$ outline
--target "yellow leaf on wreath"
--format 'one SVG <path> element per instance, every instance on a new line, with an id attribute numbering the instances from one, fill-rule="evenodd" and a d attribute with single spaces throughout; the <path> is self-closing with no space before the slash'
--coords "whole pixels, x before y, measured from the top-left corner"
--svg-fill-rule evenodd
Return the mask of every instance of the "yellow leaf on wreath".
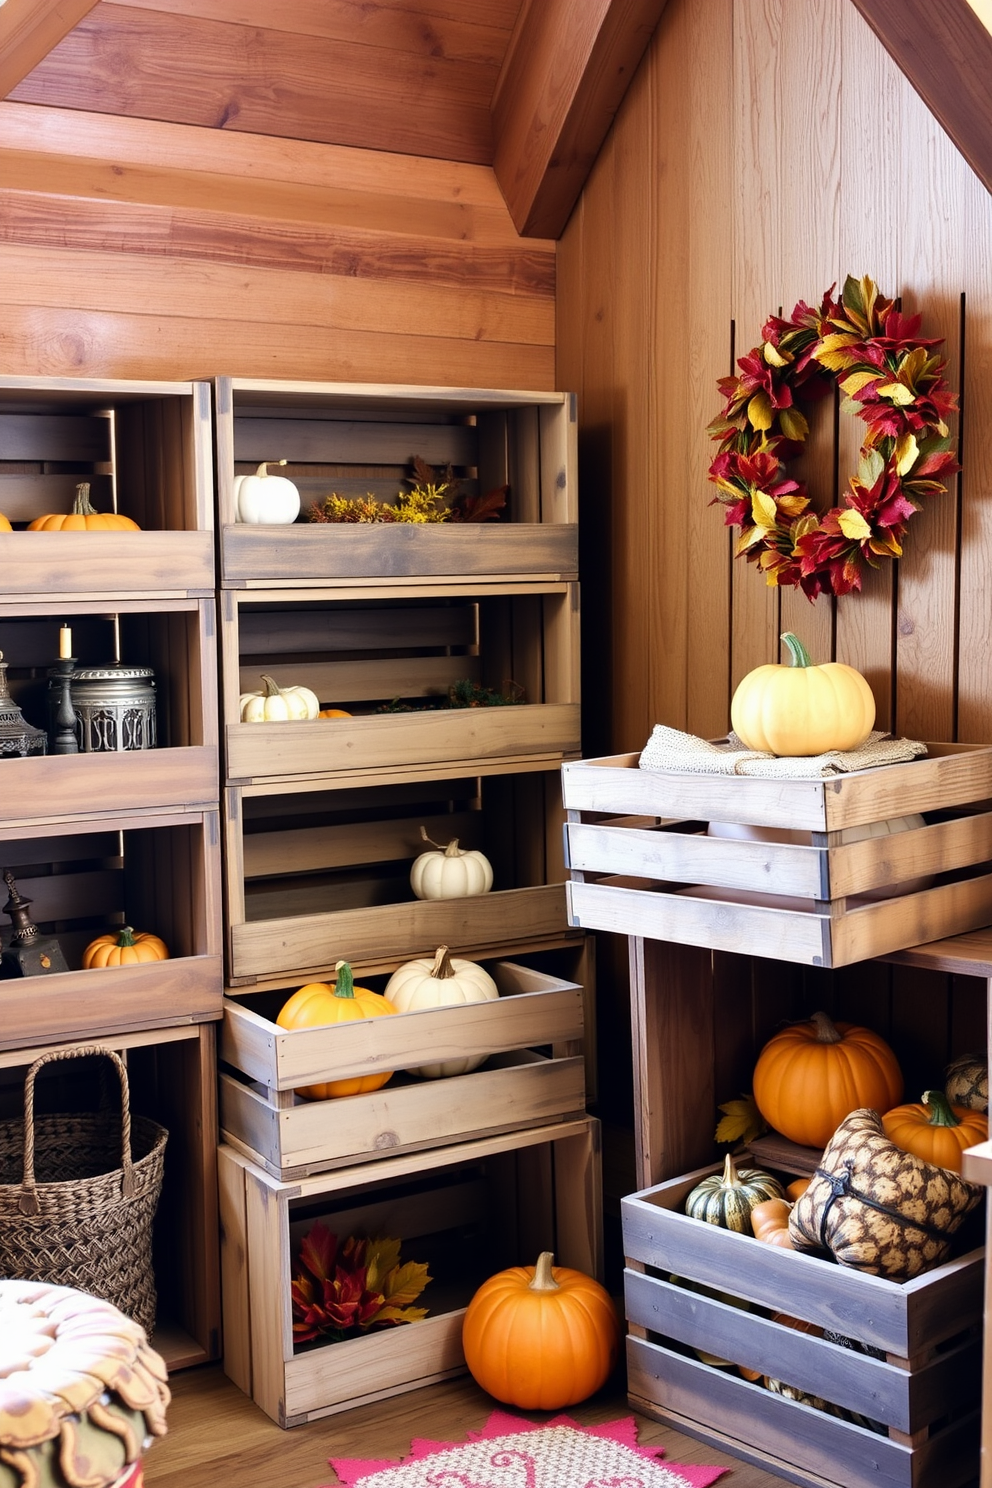
<path id="1" fill-rule="evenodd" d="M 748 404 L 747 413 L 748 420 L 755 429 L 763 431 L 770 428 L 775 418 L 770 399 L 767 393 L 762 390 L 753 395 Z"/>
<path id="2" fill-rule="evenodd" d="M 833 333 L 823 338 L 813 353 L 816 360 L 831 371 L 841 371 L 849 365 L 852 359 L 849 349 L 858 344 L 859 337 L 848 333 Z"/>
<path id="3" fill-rule="evenodd" d="M 778 510 L 775 500 L 764 492 L 756 491 L 752 497 L 752 516 L 755 523 L 760 527 L 766 529 L 774 528 L 778 521 Z"/>
<path id="4" fill-rule="evenodd" d="M 840 382 L 841 389 L 851 398 L 857 393 L 872 383 L 880 380 L 880 374 L 876 371 L 858 371 L 850 374 Z"/>
<path id="5" fill-rule="evenodd" d="M 903 551 L 901 546 L 890 531 L 887 537 L 873 539 L 869 544 L 870 551 L 880 557 L 901 557 Z"/>
<path id="6" fill-rule="evenodd" d="M 897 439 L 894 450 L 896 469 L 899 476 L 904 476 L 910 471 L 917 460 L 919 453 L 918 445 L 915 436 L 908 431 Z"/>
<path id="7" fill-rule="evenodd" d="M 793 408 L 781 409 L 779 417 L 780 426 L 783 434 L 787 439 L 798 442 L 804 440 L 810 430 L 807 421 L 799 409 Z"/>
<path id="8" fill-rule="evenodd" d="M 852 508 L 841 513 L 837 520 L 843 534 L 850 540 L 862 542 L 871 536 L 871 527 L 861 514 Z"/>
<path id="9" fill-rule="evenodd" d="M 767 529 L 759 526 L 753 526 L 742 530 L 735 546 L 735 556 L 745 553 L 753 546 L 765 540 Z"/>
<path id="10" fill-rule="evenodd" d="M 885 397 L 895 405 L 904 407 L 912 404 L 915 400 L 915 396 L 911 390 L 902 383 L 898 382 L 891 382 L 883 385 L 878 388 L 879 397 Z"/>
<path id="11" fill-rule="evenodd" d="M 783 357 L 778 350 L 770 341 L 765 341 L 763 348 L 763 356 L 766 364 L 779 368 L 783 367 L 789 364 L 790 358 Z"/>

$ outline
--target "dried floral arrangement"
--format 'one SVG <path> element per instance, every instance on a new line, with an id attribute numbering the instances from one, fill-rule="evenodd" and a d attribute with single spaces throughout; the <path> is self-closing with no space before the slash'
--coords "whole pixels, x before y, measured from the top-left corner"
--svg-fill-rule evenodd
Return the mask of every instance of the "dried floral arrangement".
<path id="1" fill-rule="evenodd" d="M 739 374 L 718 380 L 726 403 L 708 429 L 721 450 L 710 466 L 709 479 L 717 486 L 726 524 L 741 527 L 735 553 L 758 565 L 769 585 L 800 587 L 811 602 L 820 594 L 842 595 L 861 588 L 863 569 L 900 556 L 908 522 L 925 497 L 945 491 L 943 480 L 958 470 L 946 421 L 958 405 L 943 376 L 946 363 L 931 351 L 942 341 L 919 337 L 921 316 L 904 316 L 870 279 L 847 277 L 839 302 L 829 289 L 816 310 L 800 300 L 788 320 L 772 315 L 762 329 L 763 342 L 738 361 Z M 858 465 L 840 504 L 821 516 L 811 509 L 806 486 L 788 476 L 788 462 L 801 452 L 809 427 L 802 408 L 831 393 L 836 382 L 845 396 L 840 406 L 867 424 Z"/>
<path id="2" fill-rule="evenodd" d="M 525 688 L 511 681 L 503 683 L 504 691 L 488 688 L 467 679 L 460 679 L 450 685 L 446 696 L 431 697 L 413 702 L 398 697 L 376 708 L 376 713 L 389 713 L 498 706 L 510 706 L 522 704 L 525 699 Z"/>
<path id="3" fill-rule="evenodd" d="M 368 1239 L 351 1236 L 339 1245 L 337 1236 L 317 1220 L 300 1243 L 299 1266 L 292 1279 L 293 1339 L 298 1344 L 321 1340 L 336 1342 L 381 1328 L 417 1321 L 427 1316 L 428 1309 L 412 1306 L 430 1280 L 427 1265 L 415 1262 L 400 1263 L 401 1240 L 381 1237 Z"/>
<path id="4" fill-rule="evenodd" d="M 462 492 L 463 481 L 454 475 L 450 463 L 442 470 L 433 468 L 419 457 L 413 457 L 414 476 L 407 478 L 412 490 L 399 492 L 395 504 L 382 501 L 370 492 L 363 497 L 346 497 L 334 492 L 311 505 L 306 515 L 306 521 L 324 523 L 472 523 L 498 519 L 506 505 L 509 487 L 505 485 L 494 488 L 483 495 L 475 496 Z"/>

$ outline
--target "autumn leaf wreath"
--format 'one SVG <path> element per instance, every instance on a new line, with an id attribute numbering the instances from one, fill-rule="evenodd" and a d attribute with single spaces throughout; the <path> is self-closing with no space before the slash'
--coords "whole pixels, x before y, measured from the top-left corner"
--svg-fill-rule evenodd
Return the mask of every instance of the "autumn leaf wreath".
<path id="1" fill-rule="evenodd" d="M 839 302 L 828 289 L 817 309 L 800 300 L 787 320 L 773 315 L 762 328 L 762 343 L 738 360 L 739 373 L 717 381 L 725 400 L 722 413 L 707 429 L 720 448 L 708 471 L 725 507 L 725 524 L 741 528 L 734 554 L 758 565 L 770 586 L 798 586 L 812 603 L 819 594 L 843 595 L 861 588 L 863 568 L 900 556 L 908 522 L 925 497 L 944 492 L 943 479 L 958 471 L 946 419 L 958 405 L 943 376 L 946 365 L 933 351 L 942 340 L 920 338 L 921 316 L 906 316 L 879 293 L 872 279 L 847 277 Z M 841 504 L 821 515 L 812 510 L 805 484 L 789 477 L 787 464 L 800 453 L 810 428 L 802 408 L 829 394 L 836 382 L 844 396 L 840 407 L 867 424 L 857 467 Z"/>

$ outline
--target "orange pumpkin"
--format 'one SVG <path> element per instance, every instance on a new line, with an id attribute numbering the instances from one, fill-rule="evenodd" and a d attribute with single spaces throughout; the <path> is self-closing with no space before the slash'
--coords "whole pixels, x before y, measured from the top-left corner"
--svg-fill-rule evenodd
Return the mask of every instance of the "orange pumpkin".
<path id="1" fill-rule="evenodd" d="M 752 1230 L 755 1238 L 765 1243 L 787 1249 L 793 1249 L 788 1227 L 789 1216 L 792 1205 L 784 1199 L 775 1198 L 764 1201 L 751 1211 Z"/>
<path id="2" fill-rule="evenodd" d="M 0 531 L 9 532 L 13 530 L 12 525 L 7 517 L 2 513 L 0 513 Z"/>
<path id="3" fill-rule="evenodd" d="M 962 1152 L 966 1149 L 988 1139 L 988 1117 L 964 1106 L 951 1105 L 941 1091 L 930 1090 L 924 1093 L 921 1102 L 901 1105 L 883 1115 L 882 1124 L 885 1134 L 897 1147 L 918 1157 L 934 1166 L 960 1173 Z"/>
<path id="4" fill-rule="evenodd" d="M 491 1277 L 476 1291 L 465 1314 L 462 1339 L 467 1366 L 478 1384 L 498 1400 L 528 1410 L 555 1410 L 581 1402 L 601 1388 L 613 1371 L 619 1352 L 620 1332 L 615 1309 L 607 1291 L 592 1278 L 579 1271 L 554 1265 L 552 1252 L 542 1252 L 535 1267 L 512 1267 Z"/>
<path id="5" fill-rule="evenodd" d="M 811 1178 L 806 1177 L 802 1177 L 794 1180 L 786 1186 L 786 1194 L 790 1201 L 794 1202 L 802 1196 L 811 1183 Z"/>
<path id="6" fill-rule="evenodd" d="M 842 1120 L 855 1109 L 869 1108 L 882 1112 L 889 1110 L 902 1098 L 903 1080 L 895 1054 L 884 1040 L 869 1029 L 845 1023 L 834 1024 L 824 1012 L 817 1012 L 810 1021 L 792 1025 L 774 1036 L 761 1051 L 754 1071 L 753 1092 L 758 1109 L 773 1128 L 799 1144 L 823 1149 Z"/>
<path id="7" fill-rule="evenodd" d="M 354 716 L 346 710 L 336 709 L 331 708 L 320 710 L 317 715 L 318 718 L 334 718 L 349 717 Z"/>
<path id="8" fill-rule="evenodd" d="M 90 486 L 89 482 L 81 482 L 78 486 L 70 513 L 48 514 L 31 521 L 27 530 L 31 531 L 82 530 L 140 530 L 138 524 L 128 517 L 118 513 L 97 513 L 89 501 Z"/>
<path id="9" fill-rule="evenodd" d="M 131 926 L 124 926 L 119 930 L 99 936 L 88 945 L 83 953 L 82 966 L 86 969 L 165 960 L 169 958 L 169 952 L 164 942 L 157 936 L 144 932 L 135 933 Z"/>
<path id="10" fill-rule="evenodd" d="M 352 970 L 347 962 L 341 961 L 336 964 L 337 979 L 335 984 L 311 983 L 301 988 L 284 1004 L 276 1019 L 278 1026 L 288 1030 L 331 1025 L 341 1022 L 360 1020 L 396 1013 L 396 1008 L 384 997 L 369 989 L 354 985 Z M 382 1087 L 391 1077 L 392 1071 L 381 1072 L 326 1082 L 298 1089 L 297 1093 L 307 1099 L 319 1100 L 373 1092 Z"/>

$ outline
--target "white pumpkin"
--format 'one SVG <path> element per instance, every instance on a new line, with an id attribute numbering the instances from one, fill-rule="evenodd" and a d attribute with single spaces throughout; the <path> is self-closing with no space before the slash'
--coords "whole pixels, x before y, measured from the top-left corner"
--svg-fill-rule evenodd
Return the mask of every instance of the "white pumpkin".
<path id="1" fill-rule="evenodd" d="M 808 846 L 812 843 L 812 832 L 796 829 L 752 826 L 738 823 L 710 822 L 707 828 L 708 835 L 721 837 L 803 845 Z M 840 833 L 840 843 L 845 844 L 921 828 L 926 825 L 925 818 L 919 813 L 900 817 L 866 823 L 842 829 Z M 932 876 L 922 876 L 882 886 L 858 896 L 858 899 L 872 900 L 917 892 L 932 886 Z"/>
<path id="2" fill-rule="evenodd" d="M 424 841 L 431 842 L 434 850 L 420 854 L 413 863 L 410 876 L 411 887 L 416 897 L 422 900 L 436 900 L 475 896 L 490 891 L 494 877 L 491 864 L 481 851 L 461 849 L 455 837 L 444 847 L 432 842 L 422 825 L 421 834 Z"/>
<path id="3" fill-rule="evenodd" d="M 320 710 L 320 703 L 315 693 L 303 686 L 292 686 L 282 689 L 268 674 L 261 674 L 264 691 L 242 694 L 240 698 L 240 717 L 243 722 L 262 722 L 316 719 Z"/>
<path id="4" fill-rule="evenodd" d="M 440 946 L 433 959 L 423 958 L 404 963 L 391 977 L 384 994 L 400 1013 L 429 1008 L 484 1002 L 499 998 L 498 988 L 490 975 L 475 962 L 451 957 L 447 946 Z M 428 1079 L 446 1078 L 467 1073 L 479 1067 L 488 1055 L 484 1054 L 427 1064 L 411 1069 L 409 1073 Z"/>
<path id="5" fill-rule="evenodd" d="M 299 514 L 301 502 L 300 493 L 295 484 L 286 477 L 268 475 L 267 465 L 271 463 L 286 464 L 284 459 L 276 462 L 262 462 L 254 475 L 243 475 L 235 478 L 234 491 L 236 518 L 239 522 L 253 525 L 293 523 Z"/>

